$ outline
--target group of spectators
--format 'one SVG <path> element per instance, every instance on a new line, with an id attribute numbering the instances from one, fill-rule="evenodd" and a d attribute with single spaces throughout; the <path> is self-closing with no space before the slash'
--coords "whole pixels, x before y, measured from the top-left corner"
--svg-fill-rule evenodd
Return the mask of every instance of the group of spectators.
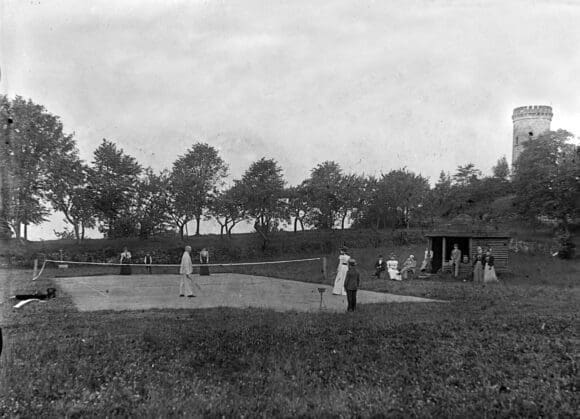
<path id="1" fill-rule="evenodd" d="M 354 311 L 356 306 L 356 292 L 360 284 L 360 275 L 356 269 L 356 261 L 348 255 L 347 247 L 342 247 L 340 251 L 338 268 L 334 283 L 333 295 L 346 295 L 348 299 L 348 311 Z M 381 255 L 376 259 L 374 277 L 379 280 L 383 273 L 387 273 L 386 278 L 397 281 L 407 280 L 415 276 L 417 272 L 417 261 L 414 255 L 409 255 L 400 267 L 395 255 L 391 254 L 388 260 Z M 491 247 L 484 252 L 482 247 L 478 245 L 476 254 L 469 269 L 474 282 L 488 282 L 497 281 L 494 264 L 494 258 Z M 454 277 L 458 278 L 461 264 L 470 265 L 469 256 L 461 253 L 458 244 L 454 244 L 448 264 Z M 420 273 L 431 273 L 434 253 L 430 248 L 426 248 L 423 260 L 419 268 Z"/>

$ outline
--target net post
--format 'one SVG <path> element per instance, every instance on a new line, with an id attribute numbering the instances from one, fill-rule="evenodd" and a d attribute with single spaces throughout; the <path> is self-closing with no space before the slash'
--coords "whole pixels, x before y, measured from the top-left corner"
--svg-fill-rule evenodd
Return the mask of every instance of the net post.
<path id="1" fill-rule="evenodd" d="M 322 272 L 324 281 L 326 282 L 328 278 L 327 275 L 327 259 L 324 255 L 324 257 L 322 257 Z"/>
<path id="2" fill-rule="evenodd" d="M 32 280 L 35 280 L 37 276 L 38 272 L 38 259 L 35 259 L 34 262 L 33 272 L 33 276 Z"/>

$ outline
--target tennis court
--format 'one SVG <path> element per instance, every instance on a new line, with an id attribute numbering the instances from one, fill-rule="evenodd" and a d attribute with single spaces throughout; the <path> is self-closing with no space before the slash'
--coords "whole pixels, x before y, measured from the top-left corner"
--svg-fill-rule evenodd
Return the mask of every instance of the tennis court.
<path id="1" fill-rule="evenodd" d="M 326 285 L 260 276 L 231 273 L 217 273 L 210 276 L 194 276 L 194 282 L 200 285 L 195 290 L 196 298 L 179 297 L 180 275 L 157 275 L 141 274 L 126 276 L 111 275 L 56 278 L 54 280 L 62 291 L 70 295 L 79 311 L 114 310 L 139 310 L 173 308 L 199 309 L 217 307 L 226 307 L 246 308 L 251 307 L 272 309 L 278 311 L 319 311 L 321 307 L 321 295 L 319 288 L 326 290 L 322 294 L 322 309 L 330 311 L 345 311 L 347 306 L 346 296 L 333 296 L 331 285 Z M 411 302 L 436 302 L 436 300 L 359 290 L 357 294 L 357 304 Z"/>

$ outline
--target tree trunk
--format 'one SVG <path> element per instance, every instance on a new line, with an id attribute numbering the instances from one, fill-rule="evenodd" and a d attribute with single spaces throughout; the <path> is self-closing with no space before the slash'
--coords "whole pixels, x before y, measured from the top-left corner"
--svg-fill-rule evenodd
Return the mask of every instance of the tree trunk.
<path id="1" fill-rule="evenodd" d="M 296 234 L 297 230 L 297 227 L 299 218 L 297 217 L 295 217 L 294 224 L 294 231 Z"/>
<path id="2" fill-rule="evenodd" d="M 231 238 L 232 231 L 234 227 L 237 223 L 232 221 L 232 223 L 228 228 L 227 226 L 227 230 L 228 238 Z"/>
<path id="3" fill-rule="evenodd" d="M 302 219 L 300 219 L 301 231 L 304 231 L 304 224 Z"/>
<path id="4" fill-rule="evenodd" d="M 200 231 L 201 215 L 196 215 L 196 231 L 195 235 L 198 236 L 200 236 Z"/>
<path id="5" fill-rule="evenodd" d="M 80 243 L 80 236 L 79 229 L 79 225 L 78 223 L 74 223 L 73 226 L 75 237 L 76 242 L 79 243 Z"/>
<path id="6" fill-rule="evenodd" d="M 347 217 L 347 212 L 345 212 L 342 217 L 341 224 L 341 229 L 344 230 L 346 217 Z"/>
<path id="7" fill-rule="evenodd" d="M 179 225 L 179 229 L 181 241 L 182 240 L 184 239 L 184 231 L 185 223 L 183 223 Z"/>
<path id="8" fill-rule="evenodd" d="M 81 241 L 84 241 L 85 237 L 85 227 L 84 223 L 81 223 Z"/>
<path id="9" fill-rule="evenodd" d="M 27 236 L 28 228 L 28 223 L 24 223 L 24 240 L 27 241 L 28 239 L 28 234 Z"/>

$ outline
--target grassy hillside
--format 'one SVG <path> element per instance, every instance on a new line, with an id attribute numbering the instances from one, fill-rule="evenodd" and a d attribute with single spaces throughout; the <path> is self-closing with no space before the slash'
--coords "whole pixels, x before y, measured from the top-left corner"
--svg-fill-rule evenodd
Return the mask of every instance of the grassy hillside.
<path id="1" fill-rule="evenodd" d="M 210 250 L 212 261 L 216 262 L 265 260 L 278 259 L 285 257 L 311 257 L 337 252 L 340 246 L 346 245 L 352 248 L 376 248 L 399 245 L 403 242 L 418 243 L 424 240 L 421 231 L 402 232 L 398 231 L 346 230 L 326 231 L 280 232 L 273 234 L 269 243 L 263 249 L 263 240 L 256 234 L 238 234 L 228 238 L 217 235 L 191 236 L 182 240 L 175 238 L 155 238 L 148 240 L 141 240 L 137 238 L 108 240 L 104 239 L 89 239 L 79 244 L 74 241 L 61 240 L 21 243 L 13 241 L 3 243 L 3 250 L 0 254 L 6 259 L 10 258 L 12 266 L 20 266 L 31 267 L 35 258 L 60 260 L 62 250 L 64 260 L 101 262 L 116 261 L 125 246 L 132 252 L 133 257 L 140 260 L 147 252 L 151 252 L 156 263 L 178 263 L 185 245 L 191 245 L 195 254 L 205 247 Z"/>
<path id="2" fill-rule="evenodd" d="M 286 257 L 306 257 L 319 256 L 336 253 L 341 245 L 345 245 L 352 249 L 377 249 L 373 253 L 389 253 L 401 245 L 416 245 L 423 246 L 426 242 L 422 230 L 383 230 L 377 231 L 368 229 L 348 230 L 289 232 L 280 232 L 273 234 L 265 249 L 262 240 L 256 233 L 236 234 L 229 238 L 216 235 L 190 236 L 182 240 L 178 238 L 155 238 L 143 240 L 137 238 L 119 239 L 88 239 L 79 244 L 74 241 L 60 240 L 33 242 L 20 242 L 13 240 L 0 242 L 0 265 L 16 267 L 31 267 L 34 259 L 48 259 L 61 260 L 61 249 L 64 260 L 101 262 L 116 261 L 125 245 L 139 261 L 147 252 L 151 252 L 156 263 L 177 263 L 185 245 L 191 245 L 195 253 L 205 247 L 209 249 L 214 262 L 250 261 L 280 259 Z M 553 231 L 549 228 L 531 230 L 517 223 L 497 227 L 500 231 L 505 232 L 514 238 L 540 244 L 539 248 L 549 248 L 553 243 Z M 575 234 L 576 246 L 580 248 L 580 234 Z M 415 251 L 419 257 L 422 253 L 422 249 Z"/>
<path id="3" fill-rule="evenodd" d="M 368 279 L 376 248 L 356 249 L 365 288 L 448 300 L 447 304 L 422 304 L 404 303 L 361 306 L 356 313 L 281 313 L 256 309 L 164 310 L 80 313 L 64 294 L 49 303 L 31 305 L 17 312 L 6 302 L 0 306 L 5 343 L 0 372 L 0 416 L 111 417 L 240 417 L 337 416 L 440 417 L 574 417 L 579 409 L 578 351 L 580 340 L 577 305 L 580 298 L 580 262 L 520 254 L 512 255 L 513 272 L 501 277 L 500 283 L 484 285 L 456 281 L 446 276 L 400 283 Z M 5 296 L 30 285 L 29 272 L 0 270 L 0 285 Z M 400 256 L 415 250 L 411 247 L 393 247 Z M 52 286 L 50 278 L 41 278 L 38 287 Z M 291 270 L 279 270 L 292 275 L 305 275 Z"/>

